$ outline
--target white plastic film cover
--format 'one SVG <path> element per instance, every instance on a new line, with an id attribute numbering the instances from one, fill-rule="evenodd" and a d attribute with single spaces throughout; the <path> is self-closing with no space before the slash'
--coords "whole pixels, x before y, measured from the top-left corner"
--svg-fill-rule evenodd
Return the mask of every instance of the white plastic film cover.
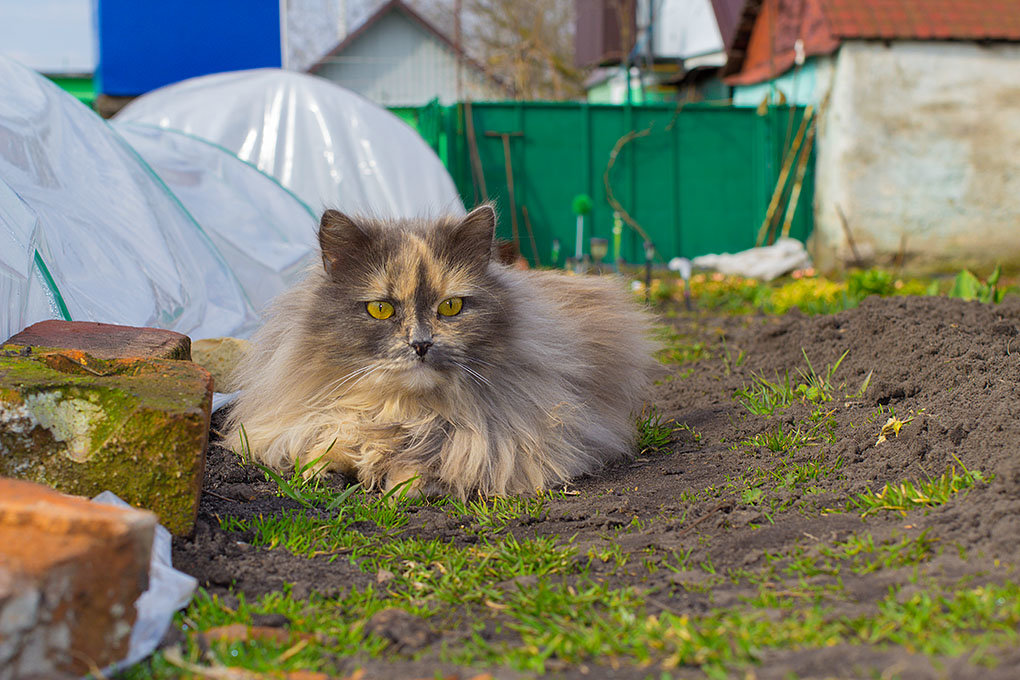
<path id="1" fill-rule="evenodd" d="M 35 214 L 5 182 L 0 179 L 0 304 L 5 305 L 0 311 L 0 341 L 21 330 L 26 324 L 27 319 L 39 320 L 61 315 L 60 306 L 39 264 L 41 257 L 36 255 L 38 249 L 39 223 Z"/>
<path id="2" fill-rule="evenodd" d="M 442 213 L 463 214 L 464 209 L 452 180 L 436 154 L 414 130 L 386 110 L 341 87 L 319 77 L 274 69 L 258 69 L 205 76 L 174 84 L 139 97 L 118 113 L 116 120 L 142 122 L 195 135 L 225 147 L 291 189 L 318 214 L 326 207 L 384 217 L 408 217 Z"/>
<path id="3" fill-rule="evenodd" d="M 210 238 L 139 156 L 98 116 L 43 77 L 9 59 L 0 56 L 0 185 L 0 233 L 15 245 L 15 252 L 2 254 L 5 299 L 0 299 L 0 330 L 14 331 L 43 318 L 57 317 L 172 329 L 197 338 L 226 335 L 247 335 L 257 318 L 241 287 Z M 39 282 L 36 270 L 26 278 L 25 265 L 29 260 L 49 272 L 55 303 L 45 310 L 38 307 L 33 281 Z"/>
<path id="4" fill-rule="evenodd" d="M 302 201 L 272 178 L 213 143 L 178 132 L 138 123 L 115 121 L 113 127 L 157 174 L 203 228 L 222 254 L 256 310 L 261 310 L 267 302 L 302 276 L 308 264 L 315 258 L 317 217 Z"/>

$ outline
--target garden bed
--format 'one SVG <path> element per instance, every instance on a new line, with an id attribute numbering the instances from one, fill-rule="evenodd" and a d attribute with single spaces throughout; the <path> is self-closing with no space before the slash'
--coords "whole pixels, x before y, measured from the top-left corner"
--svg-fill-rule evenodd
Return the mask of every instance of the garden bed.
<path id="1" fill-rule="evenodd" d="M 1020 453 L 1020 335 L 1020 301 L 1010 296 L 999 306 L 934 297 L 867 298 L 859 307 L 830 316 L 678 314 L 664 320 L 668 376 L 656 386 L 641 425 L 643 450 L 637 457 L 540 497 L 468 502 L 399 500 L 351 491 L 339 476 L 315 486 L 274 479 L 232 453 L 212 445 L 195 537 L 174 542 L 174 566 L 197 577 L 205 589 L 179 619 L 165 649 L 126 677 L 176 677 L 185 666 L 198 675 L 221 677 L 233 666 L 259 673 L 313 671 L 340 677 L 560 677 L 564 678 L 753 677 L 1013 678 L 1020 661 L 1016 640 L 1020 611 Z"/>

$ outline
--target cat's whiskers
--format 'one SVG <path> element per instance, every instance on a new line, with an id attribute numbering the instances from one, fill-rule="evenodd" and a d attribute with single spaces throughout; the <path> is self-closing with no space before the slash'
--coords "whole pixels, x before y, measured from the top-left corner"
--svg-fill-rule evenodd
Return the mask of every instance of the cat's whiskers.
<path id="1" fill-rule="evenodd" d="M 356 386 L 363 380 L 374 373 L 384 368 L 384 365 L 376 365 L 368 371 L 364 373 L 341 394 L 340 397 L 344 396 L 351 392 L 354 388 Z"/>
<path id="2" fill-rule="evenodd" d="M 312 400 L 327 399 L 331 397 L 341 386 L 357 376 L 371 369 L 373 365 L 368 365 L 350 372 L 331 382 L 319 390 L 316 394 L 312 396 Z"/>
<path id="3" fill-rule="evenodd" d="M 465 370 L 476 383 L 480 385 L 484 384 L 490 387 L 494 385 L 484 376 L 465 364 L 455 360 L 453 363 Z"/>
<path id="4" fill-rule="evenodd" d="M 346 395 L 359 383 L 373 373 L 385 367 L 378 365 L 369 365 L 354 371 L 335 381 L 326 389 L 320 391 L 319 395 L 314 396 L 312 401 L 324 401 L 335 397 L 340 398 Z M 336 395 L 337 391 L 345 384 L 357 377 L 341 394 Z"/>

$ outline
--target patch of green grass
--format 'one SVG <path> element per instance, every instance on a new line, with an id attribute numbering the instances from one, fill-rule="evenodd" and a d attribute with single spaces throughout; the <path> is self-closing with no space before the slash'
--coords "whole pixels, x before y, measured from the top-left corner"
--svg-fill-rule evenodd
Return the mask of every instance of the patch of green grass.
<path id="1" fill-rule="evenodd" d="M 723 347 L 723 358 L 725 375 L 730 375 L 734 367 L 738 368 L 742 365 L 746 358 L 746 353 L 742 350 L 740 351 L 735 359 L 732 357 L 726 339 L 724 335 L 722 335 L 721 340 Z"/>
<path id="2" fill-rule="evenodd" d="M 243 424 L 240 428 L 241 451 L 238 455 L 244 463 L 254 465 L 263 472 L 266 479 L 275 483 L 279 494 L 292 499 L 308 509 L 320 507 L 327 512 L 345 512 L 352 500 L 352 496 L 361 489 L 360 484 L 354 484 L 338 494 L 323 484 L 321 475 L 315 473 L 316 467 L 335 445 L 335 439 L 322 454 L 305 463 L 297 462 L 289 476 L 282 475 L 273 469 L 254 460 L 251 454 L 245 429 Z M 397 486 L 391 493 L 398 491 L 405 493 L 407 487 L 401 488 Z"/>
<path id="3" fill-rule="evenodd" d="M 660 362 L 667 365 L 680 365 L 696 361 L 710 356 L 706 344 L 700 340 L 691 342 L 689 336 L 679 334 L 673 327 L 658 324 L 655 331 L 661 346 L 656 355 Z"/>
<path id="4" fill-rule="evenodd" d="M 686 431 L 690 433 L 695 443 L 699 443 L 702 441 L 703 435 L 699 432 L 692 426 L 686 423 L 681 423 L 676 426 L 676 430 Z"/>
<path id="5" fill-rule="evenodd" d="M 480 527 L 492 530 L 502 530 L 513 521 L 522 518 L 530 518 L 536 520 L 544 519 L 547 513 L 546 498 L 557 496 L 556 492 L 543 492 L 536 496 L 500 496 L 463 501 L 453 498 L 448 499 L 445 508 L 448 514 L 472 519 Z"/>
<path id="6" fill-rule="evenodd" d="M 699 666 L 711 677 L 731 677 L 735 670 L 755 664 L 764 650 L 831 646 L 836 644 L 889 643 L 930 655 L 960 655 L 1016 640 L 1015 626 L 1020 622 L 1020 589 L 1014 584 L 967 589 L 951 593 L 921 592 L 900 603 L 894 592 L 881 601 L 876 615 L 853 617 L 832 617 L 821 603 L 806 608 L 798 599 L 796 608 L 787 605 L 785 615 L 778 619 L 759 609 L 726 608 L 701 617 L 665 612 L 655 615 L 645 614 L 636 593 L 629 589 L 614 591 L 598 585 L 581 591 L 543 584 L 533 592 L 523 593 L 511 611 L 521 613 L 509 627 L 521 635 L 521 643 L 493 643 L 477 637 L 450 658 L 459 662 L 507 663 L 517 669 L 541 673 L 547 671 L 549 658 L 573 664 L 602 659 L 612 664 L 628 663 L 668 670 L 682 666 Z M 978 629 L 970 622 L 980 622 Z"/>
<path id="7" fill-rule="evenodd" d="M 637 448 L 640 453 L 658 453 L 667 448 L 672 441 L 673 432 L 678 426 L 673 419 L 664 420 L 663 415 L 655 406 L 645 410 L 638 419 L 637 424 L 638 431 Z"/>
<path id="8" fill-rule="evenodd" d="M 818 373 L 814 368 L 805 350 L 801 348 L 808 370 L 796 368 L 801 380 L 794 386 L 788 370 L 781 379 L 777 371 L 775 381 L 770 381 L 761 374 L 751 373 L 751 383 L 735 391 L 734 398 L 753 415 L 772 416 L 776 411 L 786 409 L 794 403 L 799 402 L 817 407 L 812 414 L 812 420 L 818 420 L 829 414 L 821 405 L 834 400 L 837 393 L 845 390 L 845 383 L 834 384 L 833 379 L 834 375 L 848 354 L 848 349 L 832 364 L 828 365 L 823 373 Z M 844 394 L 849 399 L 862 399 L 873 377 L 870 371 L 855 394 Z"/>
<path id="9" fill-rule="evenodd" d="M 878 541 L 868 532 L 854 534 L 842 541 L 810 547 L 796 546 L 783 553 L 765 553 L 766 567 L 758 570 L 732 569 L 728 571 L 728 579 L 736 585 L 743 581 L 760 586 L 758 597 L 747 601 L 751 606 L 764 607 L 776 606 L 768 597 L 768 591 L 791 588 L 791 579 L 797 579 L 797 588 L 804 597 L 843 597 L 842 573 L 851 572 L 860 576 L 884 570 L 911 567 L 916 571 L 912 581 L 918 583 L 918 569 L 942 552 L 938 542 L 925 531 L 915 536 L 901 535 Z"/>
<path id="10" fill-rule="evenodd" d="M 881 511 L 893 511 L 905 516 L 909 510 L 933 507 L 947 503 L 956 493 L 967 490 L 980 483 L 990 482 L 994 476 L 985 477 L 980 471 L 970 471 L 957 459 L 962 469 L 959 473 L 954 465 L 939 478 L 925 480 L 917 482 L 905 481 L 898 484 L 886 484 L 878 493 L 868 490 L 851 500 L 851 506 L 862 511 L 862 518 Z"/>
<path id="11" fill-rule="evenodd" d="M 647 596 L 635 588 L 614 588 L 604 583 L 588 582 L 569 584 L 550 577 L 540 577 L 533 585 L 508 590 L 498 607 L 487 607 L 469 616 L 475 633 L 440 650 L 441 660 L 466 665 L 500 665 L 526 672 L 545 673 L 555 664 L 604 663 L 667 670 L 683 666 L 698 666 L 711 677 L 731 677 L 734 672 L 756 664 L 765 650 L 831 646 L 837 644 L 893 644 L 924 655 L 967 656 L 977 662 L 991 646 L 1015 643 L 1020 616 L 1020 586 L 1011 583 L 945 591 L 928 588 L 901 599 L 895 591 L 879 601 L 875 614 L 834 617 L 822 601 L 805 607 L 801 593 L 762 589 L 760 596 L 746 606 L 724 608 L 696 616 L 666 611 L 652 615 L 646 609 Z M 215 598 L 202 593 L 180 619 L 189 634 L 234 622 L 246 623 L 254 613 L 278 613 L 289 617 L 295 637 L 285 642 L 212 642 L 207 652 L 190 636 L 182 655 L 190 663 L 238 667 L 258 671 L 312 670 L 333 671 L 331 656 L 380 656 L 388 651 L 388 642 L 364 631 L 365 620 L 394 601 L 383 593 L 370 588 L 351 592 L 339 600 L 326 600 L 315 596 L 298 602 L 286 594 L 273 594 L 231 611 Z M 126 680 L 179 677 L 180 670 L 158 653 L 150 665 L 138 666 L 123 675 Z M 436 615 L 424 607 L 411 612 L 424 618 Z M 488 620 L 496 636 L 478 634 Z M 763 609 L 783 609 L 783 617 L 771 616 Z"/>
<path id="12" fill-rule="evenodd" d="M 936 541 L 925 531 L 915 536 L 903 536 L 898 539 L 892 538 L 877 544 L 871 533 L 853 534 L 845 540 L 829 546 L 823 546 L 810 553 L 799 550 L 789 561 L 784 570 L 788 575 L 808 578 L 820 574 L 836 576 L 845 568 L 857 574 L 873 573 L 882 569 L 917 566 L 936 555 Z"/>
<path id="13" fill-rule="evenodd" d="M 802 352 L 809 371 L 798 370 L 803 382 L 798 385 L 794 392 L 804 401 L 817 404 L 833 400 L 832 393 L 837 389 L 832 383 L 833 375 L 849 353 L 849 349 L 845 351 L 834 364 L 827 366 L 824 376 L 817 374 L 805 350 L 802 347 Z"/>
<path id="14" fill-rule="evenodd" d="M 775 481 L 777 488 L 791 489 L 806 486 L 836 477 L 841 473 L 843 466 L 842 457 L 838 457 L 830 463 L 820 456 L 804 462 L 796 463 L 787 459 L 780 462 L 780 464 L 770 469 L 768 473 Z"/>
<path id="15" fill-rule="evenodd" d="M 752 384 L 738 389 L 734 395 L 741 405 L 754 415 L 771 416 L 777 411 L 789 407 L 795 399 L 795 394 L 788 371 L 783 379 L 777 376 L 776 382 L 769 381 L 762 375 L 752 373 Z"/>
<path id="16" fill-rule="evenodd" d="M 307 670 L 333 673 L 340 659 L 354 656 L 383 657 L 404 656 L 385 639 L 365 631 L 367 619 L 384 608 L 398 607 L 421 619 L 433 630 L 456 625 L 468 634 L 422 653 L 446 662 L 506 666 L 522 672 L 545 673 L 568 664 L 593 663 L 641 667 L 657 673 L 681 666 L 698 666 L 710 677 L 728 677 L 757 663 L 763 651 L 845 644 L 893 644 L 930 655 L 962 655 L 1015 641 L 1020 617 L 1020 587 L 1012 585 L 921 591 L 901 599 L 892 591 L 871 614 L 857 617 L 833 616 L 828 608 L 841 592 L 839 575 L 844 569 L 860 574 L 921 564 L 933 557 L 938 546 L 926 533 L 877 541 L 866 532 L 827 546 L 793 548 L 785 555 L 767 555 L 768 567 L 760 573 L 738 576 L 759 584 L 758 594 L 739 605 L 693 616 L 665 611 L 651 615 L 645 607 L 657 595 L 632 586 L 620 587 L 588 575 L 594 561 L 622 568 L 632 556 L 611 540 L 582 554 L 551 537 L 522 538 L 503 530 L 516 518 L 544 513 L 543 497 L 447 503 L 439 506 L 452 516 L 470 518 L 478 542 L 466 545 L 400 536 L 409 506 L 428 503 L 417 499 L 386 501 L 358 490 L 349 496 L 347 511 L 331 516 L 318 511 L 294 510 L 279 517 L 223 520 L 224 527 L 247 531 L 256 545 L 350 560 L 369 573 L 389 572 L 384 584 L 350 589 L 333 600 L 314 595 L 298 601 L 287 592 L 270 594 L 250 604 L 242 596 L 233 608 L 203 592 L 177 621 L 188 637 L 179 654 L 183 662 L 201 666 L 242 668 L 257 672 Z M 290 622 L 288 639 L 199 643 L 194 633 L 233 623 L 249 623 L 256 614 L 284 614 Z M 181 669 L 163 652 L 149 663 L 126 672 L 126 680 L 179 677 Z M 643 555 L 646 569 L 690 570 L 691 550 L 670 559 Z M 773 483 L 810 464 L 788 462 L 788 470 L 760 470 L 754 474 Z M 364 535 L 350 525 L 365 519 L 380 522 L 383 533 Z M 701 559 L 700 569 L 711 574 L 718 571 L 708 557 Z M 405 515 L 402 521 L 385 514 L 395 507 Z M 820 576 L 833 581 L 809 584 L 804 580 Z M 779 574 L 801 580 L 799 586 L 780 579 Z M 783 610 L 779 619 L 769 611 Z"/>
<path id="17" fill-rule="evenodd" d="M 757 447 L 763 447 L 775 452 L 783 452 L 803 447 L 813 440 L 812 435 L 802 432 L 799 427 L 785 432 L 781 423 L 774 428 L 758 434 L 740 443 L 744 446 Z"/>

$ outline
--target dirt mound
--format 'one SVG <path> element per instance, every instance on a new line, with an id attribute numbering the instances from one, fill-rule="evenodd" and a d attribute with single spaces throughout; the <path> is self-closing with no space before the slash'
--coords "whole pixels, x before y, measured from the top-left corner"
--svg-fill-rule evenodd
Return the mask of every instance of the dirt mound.
<path id="1" fill-rule="evenodd" d="M 715 612 L 754 613 L 755 619 L 780 621 L 798 611 L 797 597 L 806 597 L 805 607 L 825 606 L 819 622 L 844 621 L 863 628 L 893 600 L 907 603 L 938 590 L 1008 582 L 1008 571 L 1020 563 L 1020 417 L 1020 304 L 1013 297 L 997 307 L 942 298 L 872 298 L 854 309 L 829 317 L 805 317 L 796 311 L 783 317 L 679 316 L 669 320 L 674 332 L 669 342 L 697 360 L 673 366 L 650 400 L 676 427 L 664 449 L 644 451 L 633 460 L 576 481 L 567 494 L 548 499 L 541 515 L 513 518 L 503 530 L 519 537 L 553 536 L 584 556 L 614 550 L 625 556 L 673 564 L 669 569 L 616 568 L 611 561 L 592 560 L 586 578 L 644 593 L 645 614 L 697 617 Z M 375 582 L 376 576 L 334 556 L 298 557 L 284 550 L 252 546 L 253 535 L 221 528 L 224 517 L 249 518 L 301 507 L 297 502 L 281 498 L 259 469 L 239 466 L 235 455 L 213 446 L 196 536 L 174 542 L 174 565 L 198 578 L 213 593 L 251 598 L 292 583 L 292 595 L 316 592 L 328 597 Z M 890 669 L 900 677 L 1012 677 L 1017 653 L 999 647 L 985 653 L 1001 663 L 994 669 L 979 667 L 943 647 L 884 639 L 885 645 L 868 644 L 863 632 L 855 644 L 781 646 L 755 655 L 758 677 L 829 677 L 867 677 Z M 475 541 L 460 520 L 427 506 L 414 509 L 403 535 L 459 543 Z M 414 661 L 428 661 L 469 634 L 466 620 L 440 616 Z M 623 661 L 611 672 L 597 656 L 583 673 L 576 663 L 550 667 L 558 677 L 658 677 L 659 671 Z M 932 507 L 897 511 L 892 494 L 875 500 L 886 486 L 906 483 L 915 484 L 914 500 L 930 501 Z M 915 488 L 932 481 L 948 480 L 945 498 Z M 768 605 L 766 593 L 794 594 L 780 604 Z M 366 662 L 372 669 L 385 668 L 385 658 Z M 848 547 L 867 540 L 875 549 Z M 701 675 L 694 667 L 676 674 Z M 375 526 L 357 527 L 369 535 Z"/>

